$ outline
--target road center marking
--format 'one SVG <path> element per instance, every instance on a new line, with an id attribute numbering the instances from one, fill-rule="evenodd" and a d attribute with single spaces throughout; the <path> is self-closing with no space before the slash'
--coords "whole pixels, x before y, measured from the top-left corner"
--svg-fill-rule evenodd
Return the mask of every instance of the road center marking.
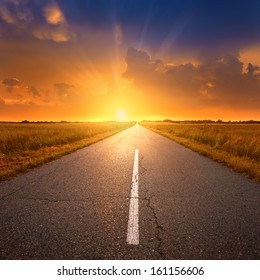
<path id="1" fill-rule="evenodd" d="M 137 136 L 138 138 L 139 134 L 137 131 Z"/>
<path id="2" fill-rule="evenodd" d="M 127 233 L 127 243 L 131 245 L 138 245 L 139 243 L 139 211 L 138 190 L 138 149 L 136 149 L 135 152 L 134 163 L 132 180 L 131 191 L 130 201 L 129 212 L 128 228 Z"/>

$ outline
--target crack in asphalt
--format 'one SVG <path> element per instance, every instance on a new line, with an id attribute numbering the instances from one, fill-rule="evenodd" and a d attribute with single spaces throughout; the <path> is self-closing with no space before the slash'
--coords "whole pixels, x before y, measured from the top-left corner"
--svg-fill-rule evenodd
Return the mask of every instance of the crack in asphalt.
<path id="1" fill-rule="evenodd" d="M 140 158 L 139 163 L 140 173 L 141 175 L 145 174 L 148 170 L 143 166 L 143 162 L 144 156 L 140 153 L 139 152 Z"/>
<path id="2" fill-rule="evenodd" d="M 165 254 L 162 249 L 162 243 L 161 232 L 163 231 L 163 227 L 159 224 L 159 221 L 156 212 L 155 207 L 154 209 L 151 205 L 151 201 L 152 197 L 141 198 L 141 200 L 143 200 L 147 202 L 147 206 L 150 210 L 152 213 L 153 219 L 156 226 L 156 240 L 158 241 L 158 245 L 156 249 L 161 258 L 162 259 L 166 259 Z"/>
<path id="3" fill-rule="evenodd" d="M 118 196 L 114 195 L 108 196 L 92 196 L 85 199 L 59 199 L 51 198 L 43 197 L 45 198 L 23 197 L 9 197 L 11 196 L 20 190 L 24 187 L 24 185 L 12 192 L 0 198 L 0 200 L 10 201 L 13 200 L 21 200 L 36 201 L 40 201 L 48 203 L 60 203 L 64 202 L 71 203 L 89 203 L 93 199 L 104 199 L 108 198 L 115 199 L 131 199 L 131 195 L 129 196 Z M 149 191 L 144 187 L 143 189 L 145 193 L 145 197 L 139 197 L 139 200 L 145 201 L 147 207 L 151 213 L 153 223 L 155 226 L 155 236 L 156 244 L 154 249 L 160 257 L 160 259 L 166 259 L 165 254 L 162 248 L 162 239 L 161 235 L 163 230 L 163 228 L 160 224 L 156 211 L 156 209 L 152 206 L 152 202 L 153 196 L 149 196 Z M 59 170 L 60 166 L 58 165 L 53 169 L 46 173 L 40 175 L 37 179 L 29 180 L 25 177 L 26 182 L 32 184 L 40 180 L 44 180 L 44 177 L 49 176 L 55 173 Z M 149 170 L 143 166 L 144 155 L 140 154 L 139 163 L 139 169 L 140 175 L 143 175 Z M 138 173 L 132 179 L 131 190 L 133 187 L 134 183 L 138 181 Z"/>
<path id="4" fill-rule="evenodd" d="M 106 198 L 115 199 L 128 199 L 131 197 L 125 196 L 126 197 L 120 196 L 92 196 L 94 197 L 89 197 L 86 199 L 58 199 L 42 198 L 24 197 L 19 198 L 5 199 L 5 196 L 4 198 L 0 198 L 0 200 L 4 200 L 8 201 L 15 200 L 25 200 L 40 201 L 55 202 L 53 203 L 62 202 L 89 202 L 89 200 L 94 199 L 102 199 Z"/>
<path id="5" fill-rule="evenodd" d="M 166 259 L 165 254 L 162 249 L 162 241 L 161 234 L 163 230 L 163 227 L 160 225 L 159 220 L 157 216 L 155 208 L 151 206 L 151 201 L 153 197 L 154 196 L 149 196 L 149 192 L 147 188 L 144 187 L 145 193 L 146 191 L 146 196 L 142 198 L 139 197 L 139 199 L 147 202 L 147 208 L 151 211 L 152 215 L 155 225 L 156 231 L 155 236 L 158 243 L 158 245 L 156 248 L 156 250 L 159 255 L 161 259 Z M 142 175 L 144 174 L 149 170 L 143 166 L 143 163 L 144 157 L 140 152 L 140 159 L 139 166 L 142 171 L 140 171 L 141 176 Z"/>
<path id="6" fill-rule="evenodd" d="M 44 178 L 48 176 L 48 177 L 53 174 L 57 173 L 58 170 L 62 168 L 61 167 L 60 165 L 58 165 L 54 167 L 49 171 L 45 172 L 37 177 L 32 179 L 33 180 L 29 180 L 26 175 L 29 174 L 30 171 L 32 172 L 36 172 L 34 171 L 37 170 L 37 168 L 31 170 L 27 173 L 23 174 L 25 175 L 25 180 L 26 180 L 28 184 L 34 184 L 38 182 L 43 180 Z M 47 162 L 47 163 L 43 165 L 38 167 L 38 170 L 41 168 L 50 168 L 50 163 L 53 163 L 52 166 L 55 164 L 57 164 L 57 161 L 60 159 L 57 159 L 51 162 Z"/>
<path id="7" fill-rule="evenodd" d="M 20 186 L 20 188 L 16 190 L 1 197 L 0 200 L 4 200 L 8 197 L 16 193 L 17 192 L 22 188 Z"/>

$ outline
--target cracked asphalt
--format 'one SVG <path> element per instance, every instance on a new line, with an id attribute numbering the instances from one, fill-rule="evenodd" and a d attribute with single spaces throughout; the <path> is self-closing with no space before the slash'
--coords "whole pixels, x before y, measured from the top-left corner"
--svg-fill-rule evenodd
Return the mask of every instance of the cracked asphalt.
<path id="1" fill-rule="evenodd" d="M 260 231 L 259 223 L 260 185 L 174 142 L 137 125 L 111 137 L 14 178 L 0 184 L 0 259 L 7 259 L 259 259 Z M 140 245 L 128 245 L 126 242 L 130 195 L 135 149 L 139 149 L 139 213 Z"/>

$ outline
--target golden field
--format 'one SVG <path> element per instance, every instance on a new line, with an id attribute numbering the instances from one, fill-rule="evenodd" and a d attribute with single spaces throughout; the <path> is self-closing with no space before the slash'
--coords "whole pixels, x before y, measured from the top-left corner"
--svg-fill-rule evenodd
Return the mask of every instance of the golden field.
<path id="1" fill-rule="evenodd" d="M 115 122 L 105 122 L 103 123 L 20 123 L 4 123 L 0 124 L 0 180 L 3 180 L 41 164 L 60 157 L 78 149 L 89 145 L 103 139 L 127 128 L 133 125 L 133 123 Z"/>
<path id="2" fill-rule="evenodd" d="M 189 124 L 181 123 L 159 122 L 142 122 L 139 124 L 177 142 L 193 150 L 211 158 L 221 163 L 230 167 L 234 170 L 250 178 L 260 182 L 260 124 L 251 124 L 219 123 Z"/>

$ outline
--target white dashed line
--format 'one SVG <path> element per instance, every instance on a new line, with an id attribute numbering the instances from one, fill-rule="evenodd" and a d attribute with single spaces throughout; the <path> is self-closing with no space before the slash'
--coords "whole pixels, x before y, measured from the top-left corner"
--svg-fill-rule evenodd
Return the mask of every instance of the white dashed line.
<path id="1" fill-rule="evenodd" d="M 131 245 L 138 245 L 139 243 L 139 204 L 138 197 L 138 149 L 136 149 L 135 152 L 134 163 L 132 180 L 131 193 L 129 211 L 128 229 L 127 232 L 127 243 Z"/>

